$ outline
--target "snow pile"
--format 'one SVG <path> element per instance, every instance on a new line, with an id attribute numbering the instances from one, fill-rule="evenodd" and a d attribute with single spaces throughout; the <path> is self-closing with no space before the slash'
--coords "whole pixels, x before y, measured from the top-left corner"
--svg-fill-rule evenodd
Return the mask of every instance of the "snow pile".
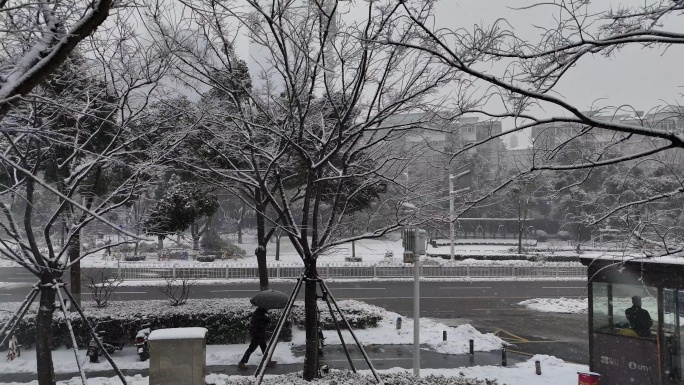
<path id="1" fill-rule="evenodd" d="M 465 354 L 469 352 L 469 340 L 473 338 L 476 351 L 490 351 L 500 349 L 506 342 L 492 334 L 482 334 L 470 325 L 463 325 L 453 328 L 429 318 L 420 318 L 420 333 L 421 345 L 427 345 L 428 349 L 445 354 Z M 374 308 L 381 318 L 376 327 L 369 329 L 354 330 L 357 337 L 367 345 L 388 345 L 413 344 L 413 319 L 403 317 L 397 313 L 392 312 L 370 305 L 366 305 L 369 312 Z M 325 345 L 335 345 L 342 344 L 335 330 L 324 330 Z M 296 345 L 305 345 L 305 333 L 301 331 L 293 331 L 293 337 L 292 342 Z M 349 332 L 341 328 L 343 336 L 346 342 L 353 340 Z M 402 326 L 399 331 L 396 327 L 397 318 L 402 318 Z M 443 341 L 443 331 L 447 331 L 448 341 Z"/>
<path id="2" fill-rule="evenodd" d="M 517 304 L 537 311 L 544 312 L 575 314 L 583 314 L 588 312 L 588 299 L 576 298 L 539 298 L 522 301 Z"/>
<path id="3" fill-rule="evenodd" d="M 514 385 L 576 385 L 578 381 L 578 377 L 577 372 L 585 372 L 589 370 L 587 365 L 569 364 L 560 359 L 551 356 L 543 355 L 536 355 L 525 362 L 519 363 L 512 367 L 490 366 L 479 366 L 457 369 L 425 370 L 421 370 L 421 373 L 438 373 L 446 375 L 451 375 L 455 372 L 463 373 L 467 377 L 481 379 L 494 379 L 498 380 L 499 384 Z M 535 361 L 540 360 L 542 375 L 535 375 Z"/>

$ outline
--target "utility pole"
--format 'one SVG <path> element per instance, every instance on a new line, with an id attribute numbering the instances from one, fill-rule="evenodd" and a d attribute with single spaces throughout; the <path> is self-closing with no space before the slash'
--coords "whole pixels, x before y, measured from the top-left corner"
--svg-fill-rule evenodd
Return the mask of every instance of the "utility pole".
<path id="1" fill-rule="evenodd" d="M 470 187 L 467 187 L 454 191 L 454 180 L 458 180 L 460 178 L 469 174 L 471 170 L 466 170 L 456 175 L 450 174 L 449 177 L 449 193 L 450 211 L 449 215 L 450 229 L 450 259 L 455 261 L 455 235 L 454 224 L 455 218 L 454 197 L 459 194 L 469 191 Z"/>
<path id="2" fill-rule="evenodd" d="M 452 194 L 453 190 L 453 174 L 449 174 L 449 211 L 450 239 L 450 259 L 455 261 L 455 250 L 454 241 L 455 237 L 454 222 L 454 194 Z"/>

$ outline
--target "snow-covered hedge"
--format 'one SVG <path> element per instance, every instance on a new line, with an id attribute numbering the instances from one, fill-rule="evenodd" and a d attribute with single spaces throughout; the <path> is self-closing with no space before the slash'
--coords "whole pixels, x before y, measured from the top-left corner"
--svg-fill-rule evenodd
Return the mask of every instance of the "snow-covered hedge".
<path id="1" fill-rule="evenodd" d="M 96 308 L 94 302 L 84 302 L 84 311 L 93 326 L 101 319 L 111 318 L 123 329 L 129 341 L 133 340 L 137 332 L 144 324 L 149 323 L 153 329 L 184 327 L 203 327 L 208 329 L 207 344 L 223 344 L 244 343 L 248 338 L 248 327 L 250 318 L 254 308 L 247 299 L 191 299 L 184 306 L 170 307 L 165 300 L 131 301 L 111 301 L 106 308 Z M 355 300 L 340 301 L 340 306 L 353 328 L 375 327 L 382 318 L 382 310 Z M 35 325 L 34 316 L 37 310 L 35 305 L 24 318 L 16 334 L 20 342 L 27 347 L 35 344 Z M 71 344 L 66 323 L 61 312 L 55 312 L 53 324 L 53 347 Z M 292 337 L 292 323 L 303 329 L 304 323 L 303 303 L 298 301 L 293 309 L 292 315 L 286 324 L 281 335 L 281 340 L 290 341 Z M 82 347 L 86 346 L 89 339 L 88 334 L 77 313 L 71 313 L 70 317 L 74 326 L 78 344 Z M 333 329 L 334 325 L 325 304 L 321 302 L 318 306 L 321 310 L 321 321 L 324 329 Z M 275 310 L 268 313 L 271 319 L 270 327 L 274 328 L 281 311 Z M 14 303 L 10 306 L 1 306 L 7 310 L 15 310 L 19 303 Z M 10 312 L 0 312 L 0 318 L 9 317 Z M 6 320 L 0 319 L 0 323 Z"/>
<path id="2" fill-rule="evenodd" d="M 267 385 L 375 385 L 377 383 L 372 375 L 356 374 L 350 371 L 343 371 L 333 370 L 325 377 L 309 382 L 303 380 L 301 373 L 302 372 L 264 378 L 262 384 Z M 482 380 L 474 378 L 468 378 L 463 375 L 456 377 L 449 377 L 432 375 L 416 378 L 412 373 L 404 372 L 398 373 L 380 373 L 379 375 L 385 384 L 398 385 L 498 385 L 497 380 Z M 218 374 L 211 374 L 206 376 L 206 385 L 251 385 L 257 383 L 254 377 L 244 377 L 230 376 Z"/>
<path id="3" fill-rule="evenodd" d="M 383 320 L 384 309 L 355 300 L 342 300 L 337 303 L 353 329 L 364 329 L 377 326 L 379 321 Z M 321 316 L 320 320 L 322 328 L 326 330 L 331 330 L 336 328 L 325 301 L 318 301 L 318 305 Z M 304 327 L 304 310 L 303 303 L 296 303 L 291 314 L 291 318 L 294 324 L 302 330 Z M 340 327 L 344 327 L 343 322 L 337 313 L 334 314 Z"/>

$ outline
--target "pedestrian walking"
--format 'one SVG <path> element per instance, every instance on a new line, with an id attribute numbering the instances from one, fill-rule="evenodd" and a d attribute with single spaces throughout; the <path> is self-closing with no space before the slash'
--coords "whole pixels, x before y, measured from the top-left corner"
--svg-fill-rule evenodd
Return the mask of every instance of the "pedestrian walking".
<path id="1" fill-rule="evenodd" d="M 260 347 L 263 354 L 266 354 L 266 350 L 268 342 L 267 339 L 267 329 L 269 322 L 267 311 L 267 309 L 258 306 L 252 315 L 250 322 L 249 329 L 251 340 L 248 348 L 238 365 L 238 369 L 244 370 L 247 369 L 247 363 L 252 353 L 259 347 Z M 271 361 L 266 365 L 270 366 L 276 365 L 276 361 Z"/>

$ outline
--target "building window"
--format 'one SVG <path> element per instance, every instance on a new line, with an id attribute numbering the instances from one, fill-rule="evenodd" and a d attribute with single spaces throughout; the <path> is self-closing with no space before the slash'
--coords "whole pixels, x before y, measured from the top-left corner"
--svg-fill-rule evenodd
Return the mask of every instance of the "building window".
<path id="1" fill-rule="evenodd" d="M 664 120 L 659 122 L 656 124 L 656 128 L 662 130 L 671 132 L 674 131 L 676 125 L 674 120 L 667 119 L 669 120 Z"/>

